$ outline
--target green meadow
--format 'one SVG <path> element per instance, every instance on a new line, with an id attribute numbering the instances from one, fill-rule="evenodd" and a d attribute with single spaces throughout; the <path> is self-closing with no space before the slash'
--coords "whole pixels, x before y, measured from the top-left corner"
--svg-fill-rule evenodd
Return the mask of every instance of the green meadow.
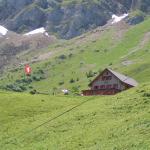
<path id="1" fill-rule="evenodd" d="M 3 150 L 80 150 L 119 150 L 123 149 L 132 150 L 146 150 L 150 149 L 150 84 L 143 84 L 137 88 L 129 90 L 115 96 L 80 97 L 66 96 L 57 96 L 35 95 L 6 92 L 0 92 L 0 149 Z"/>

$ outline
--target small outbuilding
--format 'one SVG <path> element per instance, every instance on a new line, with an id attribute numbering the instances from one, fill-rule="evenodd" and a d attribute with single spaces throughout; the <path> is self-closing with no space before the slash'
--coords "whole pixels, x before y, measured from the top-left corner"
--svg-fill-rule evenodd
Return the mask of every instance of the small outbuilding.
<path id="1" fill-rule="evenodd" d="M 95 78 L 89 85 L 90 88 L 91 89 L 82 91 L 84 96 L 101 95 L 113 95 L 125 90 L 132 88 L 137 86 L 138 84 L 135 80 L 129 77 L 107 68 Z"/>

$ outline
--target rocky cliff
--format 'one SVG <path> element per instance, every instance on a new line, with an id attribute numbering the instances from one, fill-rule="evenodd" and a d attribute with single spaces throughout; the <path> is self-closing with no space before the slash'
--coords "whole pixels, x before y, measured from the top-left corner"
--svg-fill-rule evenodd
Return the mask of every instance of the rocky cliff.
<path id="1" fill-rule="evenodd" d="M 128 0 L 69 0 L 71 1 L 65 0 L 0 0 L 0 24 L 4 25 L 9 29 L 18 33 L 27 31 L 32 30 L 36 28 L 42 27 L 46 27 L 49 32 L 58 36 L 58 37 L 68 39 L 79 35 L 85 32 L 90 29 L 106 24 L 109 19 L 111 18 L 112 14 L 120 14 L 128 12 L 131 9 L 138 9 L 149 14 L 150 10 L 150 0 L 132 0 L 134 1 Z"/>

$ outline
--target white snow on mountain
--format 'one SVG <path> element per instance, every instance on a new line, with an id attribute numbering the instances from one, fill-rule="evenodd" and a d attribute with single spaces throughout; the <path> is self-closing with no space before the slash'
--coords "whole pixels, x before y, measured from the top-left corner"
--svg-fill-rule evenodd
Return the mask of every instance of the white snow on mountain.
<path id="1" fill-rule="evenodd" d="M 112 16 L 112 22 L 111 23 L 113 24 L 119 22 L 128 16 L 128 14 L 124 14 L 120 16 L 118 16 L 114 14 Z"/>
<path id="2" fill-rule="evenodd" d="M 49 36 L 44 27 L 43 27 L 36 29 L 25 34 L 23 34 L 27 36 L 36 34 L 43 33 L 47 36 Z"/>
<path id="3" fill-rule="evenodd" d="M 0 25 L 0 35 L 4 35 L 3 36 L 7 34 L 8 30 L 4 27 Z"/>

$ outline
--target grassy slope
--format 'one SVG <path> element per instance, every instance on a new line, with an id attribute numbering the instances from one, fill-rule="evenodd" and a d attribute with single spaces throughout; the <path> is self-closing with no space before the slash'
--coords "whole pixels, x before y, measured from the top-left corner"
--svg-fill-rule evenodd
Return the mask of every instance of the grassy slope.
<path id="1" fill-rule="evenodd" d="M 82 36 L 73 39 L 68 41 L 61 41 L 54 45 L 50 45 L 48 49 L 27 54 L 27 55 L 22 57 L 22 59 L 28 58 L 29 61 L 33 57 L 42 53 L 52 52 L 52 56 L 48 60 L 44 60 L 38 63 L 31 64 L 33 73 L 37 70 L 42 68 L 44 70 L 46 79 L 42 80 L 38 82 L 32 82 L 31 86 L 39 91 L 45 91 L 51 93 L 56 86 L 58 93 L 64 88 L 73 89 L 71 88 L 75 86 L 79 86 L 80 90 L 85 89 L 92 78 L 87 78 L 85 73 L 91 70 L 97 72 L 105 68 L 105 67 L 109 67 L 124 73 L 136 79 L 139 83 L 147 82 L 150 78 L 149 73 L 150 75 L 150 60 L 150 49 L 149 51 L 150 46 L 149 42 L 150 40 L 149 36 L 150 26 L 150 18 L 144 22 L 138 25 L 131 27 L 130 28 L 126 27 L 122 29 L 121 25 L 116 26 L 108 28 L 95 30 L 88 33 Z M 23 70 L 22 66 L 19 70 L 10 72 L 5 74 L 4 79 L 0 80 L 0 84 L 3 85 L 10 83 L 15 80 L 23 78 Z M 55 58 L 63 54 L 68 58 L 64 60 L 57 59 Z M 121 64 L 126 61 L 133 63 L 127 66 Z M 75 80 L 80 79 L 74 83 L 70 84 L 70 79 L 72 78 Z M 59 85 L 59 82 L 63 82 L 65 83 L 63 85 Z M 72 58 L 67 56 L 72 53 Z"/>
<path id="2" fill-rule="evenodd" d="M 70 53 L 70 49 L 64 49 L 64 53 L 68 53 L 65 55 L 72 53 L 73 57 L 70 59 L 65 60 L 65 61 L 58 65 L 56 61 L 52 62 L 56 65 L 49 71 L 52 71 L 55 76 L 56 77 L 50 78 L 44 82 L 43 83 L 50 83 L 50 82 L 56 86 L 57 86 L 58 81 L 63 81 L 65 82 L 65 86 L 71 86 L 68 84 L 71 77 L 75 78 L 73 79 L 80 78 L 79 83 L 74 83 L 81 86 L 82 87 L 86 87 L 89 81 L 90 80 L 86 79 L 86 75 L 85 75 L 89 70 L 98 71 L 106 67 L 111 67 L 126 73 L 136 78 L 139 82 L 143 82 L 149 80 L 148 73 L 150 73 L 149 67 L 144 68 L 145 63 L 148 67 L 150 64 L 149 59 L 150 58 L 150 54 L 149 47 L 150 47 L 149 42 L 145 43 L 143 47 L 138 46 L 143 39 L 146 33 L 150 31 L 150 26 L 149 28 L 150 19 L 142 24 L 139 25 L 128 30 L 122 38 L 121 40 L 116 38 L 115 36 L 115 41 L 112 37 L 116 34 L 117 30 L 113 28 L 107 31 L 105 31 L 95 40 L 91 39 L 88 41 L 82 44 L 82 40 L 80 44 L 75 44 L 74 46 L 74 39 L 71 43 L 74 50 L 73 49 Z M 125 60 L 131 60 L 136 62 L 127 67 L 122 67 L 124 66 L 120 63 Z M 122 57 L 127 55 L 133 48 L 137 48 L 136 52 L 131 54 L 127 57 L 122 59 Z M 135 70 L 139 71 L 139 67 L 141 70 L 140 75 L 137 76 L 137 72 L 133 71 Z M 90 34 L 89 35 L 85 35 L 90 38 Z M 112 62 L 113 66 L 109 66 Z M 99 53 L 94 51 L 99 50 Z M 41 87 L 42 83 L 42 82 L 41 81 L 40 85 Z M 34 85 L 38 86 L 38 83 Z M 62 70 L 64 70 L 63 74 Z M 65 75 L 62 77 L 60 76 Z"/>
<path id="3" fill-rule="evenodd" d="M 1 150 L 34 150 L 32 149 L 41 150 L 45 149 L 56 150 L 56 149 L 65 150 L 81 149 L 92 150 L 100 149 L 107 150 L 118 150 L 122 149 L 135 150 L 146 150 L 150 149 L 150 96 L 150 84 L 145 84 L 136 89 L 136 88 L 111 97 L 58 97 L 37 95 L 33 96 L 26 94 L 7 93 L 3 92 L 0 93 L 0 144 Z M 51 118 L 71 108 L 88 99 L 90 99 L 90 101 L 53 121 L 33 131 L 23 135 L 22 134 L 27 132 Z"/>
<path id="4" fill-rule="evenodd" d="M 50 91 L 53 87 L 57 87 L 59 81 L 64 81 L 64 85 L 60 86 L 60 88 L 67 88 L 71 89 L 72 86 L 81 86 L 80 89 L 87 88 L 90 79 L 87 79 L 85 74 L 90 70 L 96 71 L 100 70 L 108 66 L 125 73 L 135 78 L 141 83 L 145 83 L 136 88 L 111 97 L 76 97 L 50 96 L 21 94 L 5 92 L 0 92 L 0 146 L 2 150 L 30 150 L 34 149 L 38 150 L 49 149 L 61 149 L 68 150 L 77 149 L 96 150 L 94 149 L 115 150 L 119 149 L 143 150 L 150 149 L 150 120 L 149 116 L 150 102 L 150 86 L 149 82 L 150 66 L 149 36 L 146 35 L 150 32 L 149 19 L 143 23 L 127 29 L 127 32 L 121 32 L 121 37 L 117 26 L 97 32 L 93 31 L 88 33 L 83 36 L 67 41 L 62 41 L 43 50 L 36 53 L 29 53 L 21 59 L 30 59 L 37 54 L 44 53 L 51 51 L 54 53 L 49 60 L 45 60 L 41 62 L 32 64 L 33 72 L 41 68 L 44 70 L 46 79 L 38 82 L 34 82 L 30 84 L 40 91 Z M 54 117 L 90 98 L 89 102 L 70 112 L 48 124 L 37 129 L 32 132 L 22 135 L 39 125 L 50 118 Z M 3 85 L 7 84 L 20 78 L 23 74 L 23 68 L 21 68 L 3 75 L 6 75 L 1 79 L 0 84 Z M 61 61 L 54 57 L 64 54 L 67 56 L 72 53 L 73 57 Z M 72 84 L 68 83 L 71 78 L 75 79 L 79 78 L 79 81 Z M 130 61 L 134 64 L 127 66 L 121 64 L 125 61 Z M 113 65 L 109 66 L 110 62 Z"/>

